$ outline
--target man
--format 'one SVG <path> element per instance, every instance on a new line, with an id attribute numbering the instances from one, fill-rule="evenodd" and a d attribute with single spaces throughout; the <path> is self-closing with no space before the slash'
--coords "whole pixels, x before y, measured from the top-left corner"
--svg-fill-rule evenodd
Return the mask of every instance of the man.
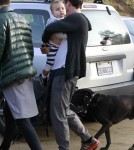
<path id="1" fill-rule="evenodd" d="M 99 141 L 92 137 L 74 112 L 70 110 L 69 106 L 71 98 L 76 86 L 77 79 L 85 76 L 86 72 L 86 59 L 85 52 L 88 36 L 88 31 L 91 30 L 91 25 L 87 18 L 81 13 L 81 9 L 83 0 L 66 0 L 65 3 L 67 13 L 67 17 L 61 20 L 51 24 L 47 26 L 43 34 L 42 38 L 42 42 L 47 43 L 52 34 L 59 32 L 67 33 L 67 40 L 62 41 L 58 50 L 56 56 L 54 64 L 52 68 L 50 76 L 52 76 L 51 83 L 52 81 L 51 88 L 50 113 L 50 116 L 55 133 L 56 137 L 57 144 L 59 145 L 59 150 L 69 150 L 69 139 L 70 141 L 69 127 L 82 139 L 82 143 L 81 150 L 92 150 L 98 148 Z M 42 53 L 45 53 L 47 50 L 47 48 L 41 48 Z"/>
<path id="2" fill-rule="evenodd" d="M 37 115 L 38 113 L 32 82 L 32 77 L 37 73 L 33 65 L 33 49 L 31 33 L 31 29 L 28 23 L 25 18 L 20 15 L 15 13 L 9 6 L 10 4 L 10 0 L 0 0 L 0 68 L 1 72 L 0 77 L 0 84 L 2 88 L 4 95 L 6 99 L 6 103 L 4 109 L 5 124 L 6 128 L 5 135 L 1 145 L 0 150 L 9 150 L 15 131 L 16 124 L 24 136 L 29 146 L 33 150 L 42 150 L 38 136 L 36 132 L 30 122 L 29 118 Z"/>

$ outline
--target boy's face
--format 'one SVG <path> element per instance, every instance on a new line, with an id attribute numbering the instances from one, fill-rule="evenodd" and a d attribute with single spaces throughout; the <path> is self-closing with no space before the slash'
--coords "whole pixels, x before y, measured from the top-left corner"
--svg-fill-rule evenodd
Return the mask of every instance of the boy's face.
<path id="1" fill-rule="evenodd" d="M 64 3 L 60 2 L 55 4 L 54 4 L 52 8 L 52 12 L 53 16 L 57 18 L 61 18 L 61 19 L 65 17 L 66 13 L 66 11 Z"/>

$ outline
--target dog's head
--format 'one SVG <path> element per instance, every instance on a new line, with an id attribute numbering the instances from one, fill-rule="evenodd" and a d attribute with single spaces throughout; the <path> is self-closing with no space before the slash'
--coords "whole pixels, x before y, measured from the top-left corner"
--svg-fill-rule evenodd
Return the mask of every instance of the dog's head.
<path id="1" fill-rule="evenodd" d="M 80 118 L 87 119 L 87 108 L 94 94 L 94 92 L 92 90 L 88 89 L 80 89 L 78 90 L 73 94 L 71 102 L 70 108 L 78 114 Z"/>
<path id="2" fill-rule="evenodd" d="M 91 90 L 86 88 L 84 89 L 80 89 L 75 92 L 72 97 L 71 103 L 77 107 L 78 106 L 82 106 L 88 103 L 88 101 L 93 97 L 91 96 L 95 93 Z"/>
<path id="3" fill-rule="evenodd" d="M 104 97 L 106 96 L 98 93 L 99 94 L 95 94 L 92 90 L 88 89 L 80 89 L 76 91 L 73 96 L 72 99 L 71 103 L 70 108 L 78 114 L 79 116 L 80 117 L 87 120 L 95 120 L 94 116 L 94 112 L 97 108 L 98 109 L 99 106 L 104 99 L 107 99 Z"/>

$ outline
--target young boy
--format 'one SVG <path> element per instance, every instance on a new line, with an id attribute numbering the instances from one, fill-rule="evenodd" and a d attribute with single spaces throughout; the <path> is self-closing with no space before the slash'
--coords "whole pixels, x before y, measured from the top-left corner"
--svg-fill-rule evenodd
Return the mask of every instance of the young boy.
<path id="1" fill-rule="evenodd" d="M 48 43 L 47 44 L 48 48 L 47 59 L 46 64 L 42 72 L 43 73 L 39 75 L 40 80 L 42 85 L 45 86 L 47 81 L 47 77 L 54 63 L 55 57 L 60 44 L 62 40 L 67 38 L 66 34 L 62 33 L 56 33 L 52 35 Z M 66 14 L 66 11 L 65 6 L 62 0 L 56 0 L 52 2 L 50 6 L 51 13 L 53 14 L 53 17 L 48 19 L 46 26 L 56 21 L 64 18 Z"/>

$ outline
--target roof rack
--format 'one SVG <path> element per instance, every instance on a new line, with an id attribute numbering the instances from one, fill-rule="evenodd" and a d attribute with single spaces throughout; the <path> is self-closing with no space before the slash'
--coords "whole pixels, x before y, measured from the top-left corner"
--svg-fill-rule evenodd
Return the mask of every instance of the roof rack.
<path id="1" fill-rule="evenodd" d="M 94 2 L 92 3 L 104 4 L 103 0 L 94 0 Z"/>

